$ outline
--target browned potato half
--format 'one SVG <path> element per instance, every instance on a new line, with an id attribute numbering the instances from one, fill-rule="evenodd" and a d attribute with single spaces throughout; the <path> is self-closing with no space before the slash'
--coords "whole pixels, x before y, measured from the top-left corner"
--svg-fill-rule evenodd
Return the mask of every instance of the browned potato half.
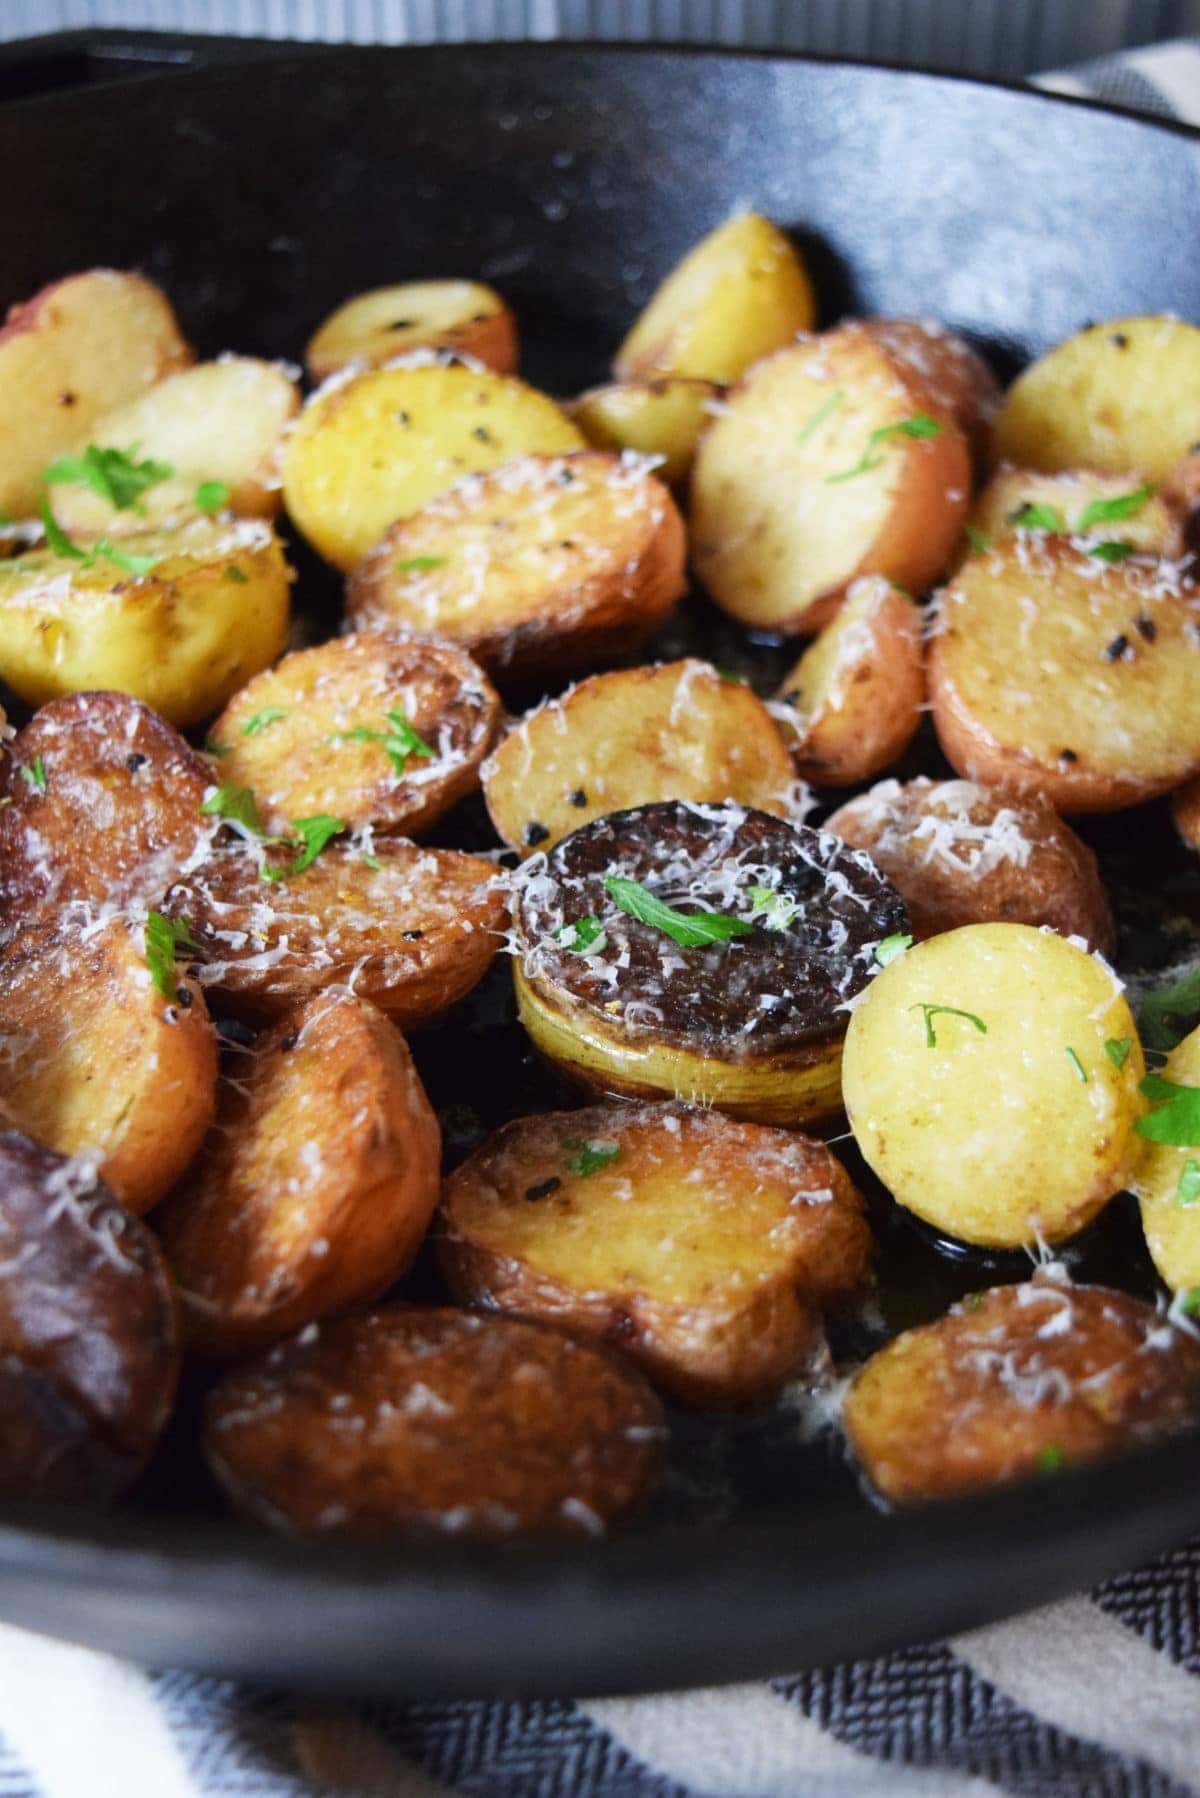
<path id="1" fill-rule="evenodd" d="M 944 592 L 929 655 L 934 722 L 947 758 L 961 775 L 1024 796 L 1038 793 L 1065 812 L 1111 811 L 1164 793 L 1200 769 L 1200 592 L 1186 583 L 1180 565 L 1135 557 L 1109 564 L 1069 539 L 1043 533 L 1024 533 L 967 562 Z"/>
<path id="2" fill-rule="evenodd" d="M 712 1408 L 756 1402 L 803 1369 L 821 1341 L 820 1309 L 862 1287 L 868 1273 L 870 1237 L 861 1198 L 825 1145 L 796 1134 L 733 1121 L 712 1111 L 682 1106 L 598 1106 L 518 1120 L 506 1126 L 452 1174 L 445 1189 L 439 1254 L 452 1291 L 461 1301 L 538 1317 L 609 1341 L 635 1360 L 656 1384 L 685 1402 Z"/>
<path id="3" fill-rule="evenodd" d="M 523 1533 L 597 1534 L 638 1505 L 658 1478 L 666 1429 L 660 1408 L 641 1378 L 602 1350 L 536 1324 L 451 1310 L 392 1309 L 337 1320 L 280 1345 L 260 1362 L 228 1375 L 209 1398 L 205 1435 L 210 1464 L 237 1506 L 274 1527 L 300 1532 L 374 1538 L 408 1532 L 499 1539 Z"/>
<path id="4" fill-rule="evenodd" d="M 674 488 L 683 484 L 688 476 L 700 431 L 718 405 L 723 389 L 714 382 L 685 377 L 663 377 L 643 382 L 620 382 L 590 389 L 573 402 L 568 412 L 593 447 L 618 452 L 628 451 L 664 459 L 656 472 Z"/>
<path id="5" fill-rule="evenodd" d="M 438 1199 L 440 1130 L 402 1036 L 374 1006 L 345 989 L 317 995 L 283 1018 L 247 1053 L 237 1057 L 234 1077 L 222 1081 L 215 1124 L 191 1172 L 154 1219 L 180 1287 L 189 1345 L 204 1357 L 224 1359 L 252 1351 L 353 1302 L 375 1298 L 406 1270 L 420 1244 Z"/>
<path id="6" fill-rule="evenodd" d="M 902 755 L 918 729 L 926 698 L 921 612 L 909 596 L 880 576 L 855 581 L 840 612 L 806 651 L 783 682 L 779 699 L 795 711 L 795 734 L 790 748 L 799 777 L 818 785 L 853 785 L 880 772 Z"/>
<path id="7" fill-rule="evenodd" d="M 771 714 L 746 685 L 722 676 L 709 663 L 690 660 L 595 675 L 531 712 L 506 736 L 482 770 L 489 813 L 502 839 L 525 854 L 549 847 L 595 817 L 666 798 L 713 802 L 727 800 L 786 816 L 795 784 L 789 756 Z"/>
<path id="8" fill-rule="evenodd" d="M 306 871 L 274 883 L 262 878 L 261 865 L 288 867 L 287 854 L 237 843 L 220 846 L 167 894 L 163 911 L 188 927 L 201 984 L 219 993 L 221 1009 L 258 1021 L 274 1018 L 330 985 L 353 982 L 354 988 L 405 1030 L 442 1013 L 479 983 L 501 945 L 508 922 L 503 882 L 486 859 L 449 850 L 421 848 L 403 839 L 338 839 L 334 839 Z"/>
<path id="9" fill-rule="evenodd" d="M 597 819 L 561 841 L 549 855 L 529 861 L 515 883 L 514 916 L 519 952 L 514 968 L 519 1014 L 536 1047 L 568 1077 L 592 1092 L 691 1099 L 752 1121 L 793 1126 L 837 1113 L 841 1105 L 840 1062 L 849 1006 L 869 980 L 877 944 L 907 926 L 897 893 L 863 855 L 845 850 L 834 838 L 737 805 L 652 804 Z"/>
<path id="10" fill-rule="evenodd" d="M 826 820 L 825 828 L 854 848 L 865 850 L 903 896 L 915 935 L 924 938 L 974 923 L 1009 922 L 1049 927 L 1062 935 L 1082 937 L 1090 948 L 1108 954 L 1114 947 L 1114 929 L 1095 855 L 1038 795 L 1020 801 L 967 781 L 932 781 L 923 777 L 902 784 L 892 779 L 849 801 Z"/>
<path id="11" fill-rule="evenodd" d="M 1166 1136 L 1177 1140 L 1150 1140 L 1137 1176 L 1136 1189 L 1147 1248 L 1161 1278 L 1176 1293 L 1197 1295 L 1192 1304 L 1200 1303 L 1200 1143 L 1179 1141 L 1179 1136 L 1196 1137 L 1195 1129 L 1177 1132 L 1167 1129 Z M 1173 1050 L 1161 1070 L 1161 1077 L 1174 1088 L 1200 1088 L 1200 1028 L 1192 1030 Z M 1191 1103 L 1186 1094 L 1169 1095 Z"/>
<path id="12" fill-rule="evenodd" d="M 501 374 L 515 373 L 518 363 L 517 321 L 500 295 L 486 285 L 458 278 L 406 283 L 373 289 L 348 299 L 323 322 L 309 342 L 304 356 L 310 378 L 318 384 L 351 364 L 374 368 L 417 348 L 448 351 L 472 358 Z"/>
<path id="13" fill-rule="evenodd" d="M 1172 798 L 1172 810 L 1176 827 L 1184 841 L 1192 848 L 1200 850 L 1200 779 L 1193 779 L 1178 789 Z"/>
<path id="14" fill-rule="evenodd" d="M 93 1153 L 105 1182 L 130 1211 L 143 1212 L 157 1202 L 185 1169 L 212 1119 L 216 1080 L 216 1043 L 201 993 L 191 980 L 177 974 L 167 998 L 155 987 L 147 962 L 144 931 L 116 918 L 95 932 L 72 931 L 27 938 L 0 963 L 0 1094 L 23 1130 L 64 1154 Z"/>
<path id="15" fill-rule="evenodd" d="M 976 463 L 986 462 L 990 448 L 993 420 L 1000 404 L 1000 390 L 991 369 L 966 340 L 935 321 L 877 318 L 857 321 L 860 328 L 881 343 L 891 355 L 908 365 L 931 393 L 939 408 L 949 414 L 968 440 Z"/>
<path id="16" fill-rule="evenodd" d="M 860 327 L 850 325 L 783 350 L 752 367 L 701 436 L 692 475 L 690 513 L 692 557 L 698 574 L 718 605 L 748 626 L 787 633 L 815 631 L 836 615 L 850 586 L 863 575 L 878 574 L 918 594 L 944 570 L 958 536 L 970 494 L 970 455 L 962 432 L 910 364 Z"/>
<path id="17" fill-rule="evenodd" d="M 72 1160 L 11 1131 L 0 1133 L 0 1496 L 14 1500 L 104 1500 L 129 1484 L 145 1464 L 172 1408 L 180 1364 L 176 1294 L 154 1234 L 117 1204 L 86 1157 Z"/>
<path id="18" fill-rule="evenodd" d="M 1001 464 L 977 497 L 968 523 L 973 553 L 980 554 L 1018 529 L 1039 529 L 1131 544 L 1136 550 L 1164 556 L 1179 555 L 1185 547 L 1177 509 L 1167 503 L 1165 489 L 1158 493 L 1136 473 L 1107 474 L 1087 469 L 1047 473 Z"/>
<path id="19" fill-rule="evenodd" d="M 1170 472 L 1160 490 L 1161 499 L 1171 513 L 1176 525 L 1177 541 L 1173 553 L 1180 554 L 1190 552 L 1194 557 L 1200 549 L 1200 450 L 1193 447 Z"/>
<path id="20" fill-rule="evenodd" d="M 122 693 L 76 693 L 45 705 L 13 740 L 0 776 L 0 942 L 19 930 L 44 928 L 67 917 L 80 924 L 105 907 L 154 906 L 204 838 L 204 821 L 198 811 L 212 777 L 206 764 L 164 720 L 146 706 Z"/>
<path id="21" fill-rule="evenodd" d="M 146 483 L 132 502 L 117 488 L 122 505 L 113 504 L 111 483 L 79 456 L 58 465 L 47 491 L 55 519 L 70 535 L 84 541 L 121 536 L 184 521 L 199 511 L 216 512 L 226 507 L 238 514 L 273 518 L 282 504 L 276 460 L 284 429 L 300 407 L 298 385 L 279 363 L 230 355 L 171 374 L 145 393 L 94 421 L 88 444 L 125 452 Z"/>
<path id="22" fill-rule="evenodd" d="M 372 549 L 395 520 L 412 515 L 467 474 L 484 472 L 528 454 L 555 455 L 583 448 L 585 439 L 553 400 L 513 377 L 462 366 L 419 353 L 409 361 L 334 379 L 310 398 L 287 440 L 282 458 L 284 499 L 291 519 L 319 553 L 337 568 L 349 571 Z"/>
<path id="23" fill-rule="evenodd" d="M 466 646 L 501 684 L 590 669 L 598 659 L 630 652 L 669 614 L 685 588 L 685 538 L 682 520 L 669 493 L 638 459 L 589 450 L 570 456 L 525 456 L 492 473 L 463 481 L 412 517 L 396 523 L 354 571 L 347 584 L 346 609 L 354 624 L 432 633 Z"/>
<path id="24" fill-rule="evenodd" d="M 907 1331 L 873 1356 L 852 1383 L 845 1406 L 846 1433 L 866 1473 L 884 1497 L 898 1504 L 957 1497 L 1010 1481 L 1096 1460 L 1200 1421 L 1200 1341 L 1128 1294 L 1093 1286 L 1072 1286 L 1044 1278 L 973 1294 L 937 1322 Z"/>
<path id="25" fill-rule="evenodd" d="M 96 269 L 59 279 L 10 310 L 0 333 L 0 510 L 10 516 L 33 515 L 41 498 L 41 473 L 56 456 L 88 442 L 95 420 L 194 360 L 167 299 L 157 287 L 137 274 L 107 269 Z"/>
<path id="26" fill-rule="evenodd" d="M 478 783 L 478 769 L 496 734 L 500 719 L 500 699 L 470 656 L 453 645 L 399 638 L 380 632 L 360 632 L 291 655 L 241 688 L 212 728 L 211 737 L 221 748 L 221 782 L 252 788 L 265 825 L 283 831 L 292 819 L 325 813 L 339 818 L 352 830 L 369 824 L 377 831 L 415 833 L 429 826 Z"/>

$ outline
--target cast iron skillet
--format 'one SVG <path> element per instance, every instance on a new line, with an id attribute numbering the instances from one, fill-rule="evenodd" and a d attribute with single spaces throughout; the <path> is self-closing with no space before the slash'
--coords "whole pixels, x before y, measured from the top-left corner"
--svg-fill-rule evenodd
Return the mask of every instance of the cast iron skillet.
<path id="1" fill-rule="evenodd" d="M 655 280 L 692 241 L 737 206 L 752 204 L 794 229 L 814 267 L 828 320 L 845 310 L 937 316 L 982 341 L 1003 371 L 1092 318 L 1168 308 L 1200 320 L 1200 159 L 1196 134 L 1029 92 L 883 69 L 757 55 L 558 46 L 266 52 L 237 65 L 222 46 L 215 67 L 14 100 L 0 109 L 0 159 L 7 198 L 3 298 L 22 297 L 59 272 L 96 263 L 141 266 L 168 288 L 198 349 L 296 354 L 322 313 L 353 290 L 402 275 L 480 274 L 515 304 L 531 379 L 567 393 L 603 375 L 607 353 Z M 1069 1472 L 1013 1492 L 897 1518 L 871 1509 L 830 1441 L 806 1445 L 787 1410 L 715 1429 L 701 1419 L 679 1419 L 677 1465 L 664 1505 L 635 1533 L 609 1544 L 558 1551 L 363 1553 L 279 1542 L 220 1518 L 184 1450 L 170 1450 L 134 1502 L 112 1513 L 7 1511 L 0 1518 L 0 1613 L 12 1620 L 154 1662 L 290 1681 L 420 1694 L 615 1691 L 766 1674 L 959 1629 L 1056 1596 L 1171 1545 L 1195 1527 L 1200 1441 L 1191 1438 L 1099 1470 Z M 436 1044 L 422 1053 L 439 1104 L 457 1095 L 488 1116 L 518 1104 L 485 995 L 469 1023 L 474 1050 L 439 1072 Z M 888 1224 L 896 1323 L 934 1312 L 987 1273 L 949 1263 Z M 1131 1266 L 1137 1241 L 1119 1214 L 1083 1272 Z M 936 1296 L 918 1269 L 936 1263 L 945 1275 Z M 13 90 L 13 67 L 0 57 L 0 93 Z"/>

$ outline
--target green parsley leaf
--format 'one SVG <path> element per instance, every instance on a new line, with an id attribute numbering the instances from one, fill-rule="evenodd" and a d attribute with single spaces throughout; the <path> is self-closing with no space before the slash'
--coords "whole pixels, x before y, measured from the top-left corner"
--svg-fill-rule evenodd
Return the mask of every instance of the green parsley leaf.
<path id="1" fill-rule="evenodd" d="M 297 838 L 296 846 L 302 850 L 298 859 L 289 865 L 276 867 L 265 864 L 261 870 L 263 877 L 272 882 L 293 878 L 310 867 L 330 841 L 348 828 L 344 821 L 328 814 L 319 814 L 312 817 L 292 820 L 292 826 Z"/>
<path id="2" fill-rule="evenodd" d="M 813 414 L 799 432 L 796 439 L 797 446 L 803 445 L 810 438 L 841 404 L 845 397 L 845 389 L 839 389 L 828 398 Z"/>
<path id="3" fill-rule="evenodd" d="M 657 899 L 645 886 L 628 878 L 607 876 L 604 883 L 607 894 L 623 912 L 660 930 L 684 947 L 697 947 L 752 933 L 754 926 L 745 919 L 714 913 L 683 914 Z"/>
<path id="4" fill-rule="evenodd" d="M 39 504 L 39 516 L 42 523 L 47 545 L 53 553 L 73 559 L 86 560 L 86 552 L 76 546 L 55 520 L 44 495 Z"/>
<path id="5" fill-rule="evenodd" d="M 176 471 L 173 465 L 149 459 L 135 461 L 136 445 L 126 451 L 90 444 L 81 455 L 63 455 L 45 470 L 42 479 L 47 484 L 84 484 L 116 509 L 143 512 L 139 497 L 149 488 L 174 475 Z"/>
<path id="6" fill-rule="evenodd" d="M 1036 1458 L 1037 1470 L 1044 1474 L 1049 1474 L 1059 1471 L 1065 1463 L 1066 1459 L 1065 1452 L 1059 1443 L 1050 1443 L 1043 1446 Z"/>
<path id="7" fill-rule="evenodd" d="M 1152 1141 L 1181 1147 L 1200 1146 L 1200 1087 L 1176 1084 L 1156 1074 L 1149 1074 L 1141 1081 L 1139 1089 L 1156 1107 L 1147 1115 L 1139 1119 L 1135 1126 L 1136 1133 Z"/>
<path id="8" fill-rule="evenodd" d="M 753 884 L 747 891 L 753 907 L 752 915 L 758 922 L 759 916 L 766 930 L 780 933 L 790 927 L 800 908 L 798 903 L 773 888 Z"/>
<path id="9" fill-rule="evenodd" d="M 1182 1310 L 1189 1315 L 1200 1317 L 1200 1286 L 1186 1291 L 1182 1298 Z"/>
<path id="10" fill-rule="evenodd" d="M 878 466 L 883 458 L 878 452 L 878 446 L 897 436 L 918 439 L 931 438 L 941 434 L 943 426 L 926 413 L 918 413 L 910 417 L 876 429 L 870 435 L 862 457 L 853 468 L 825 477 L 827 484 L 839 483 L 856 477 Z"/>
<path id="11" fill-rule="evenodd" d="M 396 707 L 386 714 L 388 729 L 382 732 L 361 724 L 349 730 L 333 733 L 327 740 L 331 742 L 348 740 L 379 743 L 390 759 L 394 771 L 398 774 L 404 773 L 410 755 L 416 755 L 426 759 L 433 759 L 434 751 L 410 723 L 402 709 Z"/>
<path id="12" fill-rule="evenodd" d="M 232 785 L 221 785 L 201 803 L 200 810 L 205 815 L 216 816 L 241 826 L 258 837 L 266 834 L 259 814 L 256 799 L 251 789 Z"/>
<path id="13" fill-rule="evenodd" d="M 1129 540 L 1112 540 L 1101 542 L 1089 548 L 1089 555 L 1106 563 L 1113 564 L 1122 562 L 1134 553 L 1134 546 Z"/>
<path id="14" fill-rule="evenodd" d="M 1200 965 L 1188 974 L 1170 985 L 1145 994 L 1138 1004 L 1138 1024 L 1147 1047 L 1160 1050 L 1172 1050 L 1187 1032 L 1191 1022 L 1200 1016 Z M 1188 1020 L 1187 1027 L 1180 1027 L 1182 1020 Z"/>
<path id="15" fill-rule="evenodd" d="M 216 513 L 226 506 L 230 497 L 230 489 L 226 483 L 218 480 L 208 480 L 197 486 L 194 496 L 194 503 L 199 510 L 208 513 Z"/>
<path id="16" fill-rule="evenodd" d="M 217 758 L 221 758 L 231 753 L 231 746 L 220 743 L 210 734 L 205 737 L 203 747 L 204 753 Z"/>
<path id="17" fill-rule="evenodd" d="M 991 547 L 991 541 L 989 535 L 973 524 L 968 522 L 963 526 L 973 555 L 979 556 L 988 552 Z"/>
<path id="18" fill-rule="evenodd" d="M 561 927 L 555 934 L 558 942 L 571 952 L 584 955 L 600 953 L 607 944 L 606 934 L 598 918 L 594 916 L 587 916 Z"/>
<path id="19" fill-rule="evenodd" d="M 1200 1161 L 1188 1156 L 1179 1178 L 1175 1196 L 1175 1204 L 1181 1208 L 1190 1208 L 1200 1200 Z"/>
<path id="20" fill-rule="evenodd" d="M 443 557 L 423 555 L 397 561 L 395 565 L 397 571 L 404 573 L 415 572 L 420 573 L 430 571 L 445 565 L 447 558 Z"/>
<path id="21" fill-rule="evenodd" d="M 93 567 L 98 560 L 104 559 L 136 577 L 148 572 L 161 558 L 157 556 L 134 555 L 118 550 L 106 539 L 98 539 L 84 557 L 84 567 Z"/>
<path id="22" fill-rule="evenodd" d="M 277 706 L 269 706 L 254 714 L 242 728 L 242 736 L 254 736 L 259 734 L 271 724 L 288 716 L 288 708 Z"/>
<path id="23" fill-rule="evenodd" d="M 44 794 L 47 789 L 47 776 L 43 757 L 39 754 L 31 764 L 22 765 L 20 769 L 20 775 L 25 782 L 40 793 Z"/>
<path id="24" fill-rule="evenodd" d="M 875 959 L 880 967 L 885 967 L 911 947 L 914 939 L 911 934 L 895 933 L 878 942 L 874 952 Z"/>
<path id="25" fill-rule="evenodd" d="M 235 565 L 230 565 L 225 568 L 223 576 L 225 581 L 235 584 L 249 584 L 249 578 L 242 570 Z"/>
<path id="26" fill-rule="evenodd" d="M 1071 1046 L 1066 1046 L 1065 1052 L 1072 1065 L 1077 1077 L 1082 1084 L 1088 1084 L 1088 1077 L 1081 1060 L 1076 1051 Z"/>
<path id="27" fill-rule="evenodd" d="M 1094 500 L 1083 509 L 1076 523 L 1076 532 L 1087 533 L 1097 524 L 1120 521 L 1137 515 L 1153 496 L 1155 489 L 1151 486 L 1144 486 L 1136 490 L 1107 499 Z"/>
<path id="28" fill-rule="evenodd" d="M 382 871 L 382 864 L 378 858 L 371 854 L 363 852 L 360 858 L 362 862 L 374 871 Z"/>
<path id="29" fill-rule="evenodd" d="M 170 919 L 157 910 L 150 910 L 147 915 L 144 933 L 145 957 L 155 989 L 165 998 L 173 998 L 175 990 L 174 967 L 182 947 L 198 952 L 200 945 L 193 939 L 190 922 L 186 918 Z"/>
<path id="30" fill-rule="evenodd" d="M 987 1025 L 977 1016 L 959 1008 L 937 1004 L 919 1003 L 908 1008 L 921 1011 L 924 1018 L 926 1047 L 932 1048 L 937 1046 L 937 1040 L 933 1026 L 933 1018 L 938 1015 L 952 1015 L 968 1020 L 979 1033 L 987 1034 Z"/>
<path id="31" fill-rule="evenodd" d="M 1132 1039 L 1128 1038 L 1106 1040 L 1104 1046 L 1105 1052 L 1112 1065 L 1119 1071 L 1123 1069 L 1133 1046 Z"/>
<path id="32" fill-rule="evenodd" d="M 1058 508 L 1049 503 L 1026 502 L 1012 515 L 1011 522 L 1015 527 L 1022 529 L 1033 529 L 1057 533 L 1066 533 L 1067 525 L 1064 516 Z"/>
<path id="33" fill-rule="evenodd" d="M 564 1139 L 563 1147 L 578 1152 L 567 1157 L 565 1163 L 568 1171 L 580 1177 L 586 1178 L 613 1162 L 620 1154 L 620 1145 L 574 1138 Z"/>
<path id="34" fill-rule="evenodd" d="M 747 678 L 728 667 L 720 664 L 713 664 L 723 684 L 735 684 L 744 686 L 749 684 Z"/>
<path id="35" fill-rule="evenodd" d="M 961 1310 L 966 1313 L 974 1313 L 982 1308 L 986 1295 L 982 1290 L 966 1294 L 960 1303 Z"/>

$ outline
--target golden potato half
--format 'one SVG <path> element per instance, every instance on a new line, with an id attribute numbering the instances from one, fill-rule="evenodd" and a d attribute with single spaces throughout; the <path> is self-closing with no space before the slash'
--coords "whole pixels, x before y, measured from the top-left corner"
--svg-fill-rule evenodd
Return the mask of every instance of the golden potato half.
<path id="1" fill-rule="evenodd" d="M 1149 1253 L 1165 1283 L 1176 1292 L 1200 1287 L 1200 1131 L 1167 1132 L 1197 1137 L 1193 1144 L 1149 1140 L 1136 1182 L 1143 1228 Z M 1191 1032 L 1170 1055 L 1159 1076 L 1173 1086 L 1200 1088 L 1200 1028 Z"/>
<path id="2" fill-rule="evenodd" d="M 417 348 L 448 351 L 472 358 L 501 374 L 514 373 L 518 363 L 517 321 L 500 295 L 484 284 L 455 278 L 405 283 L 373 289 L 348 299 L 324 320 L 307 345 L 305 359 L 310 378 L 318 384 L 351 364 L 375 368 Z"/>
<path id="3" fill-rule="evenodd" d="M 1107 474 L 1085 468 L 1049 473 L 1002 464 L 976 497 L 967 526 L 974 554 L 985 554 L 993 544 L 1020 529 L 1038 528 L 1069 535 L 1087 535 L 1101 542 L 1129 543 L 1138 551 L 1164 556 L 1180 555 L 1184 547 L 1178 511 L 1137 472 Z"/>
<path id="4" fill-rule="evenodd" d="M 567 410 L 593 447 L 619 452 L 628 451 L 664 459 L 657 473 L 674 488 L 684 484 L 690 471 L 697 440 L 711 413 L 717 410 L 723 389 L 713 382 L 684 377 L 663 377 L 642 382 L 620 382 L 594 388 L 580 395 Z"/>

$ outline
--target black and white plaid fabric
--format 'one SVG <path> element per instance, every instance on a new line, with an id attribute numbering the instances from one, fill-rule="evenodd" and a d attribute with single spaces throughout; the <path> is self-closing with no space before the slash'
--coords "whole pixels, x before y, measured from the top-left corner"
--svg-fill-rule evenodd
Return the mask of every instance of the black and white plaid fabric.
<path id="1" fill-rule="evenodd" d="M 230 1682 L 168 1672 L 145 1673 L 117 1661 L 0 1626 L 0 1798 L 436 1798 L 842 1798 L 1183 1798 L 1200 1793 L 1200 1546 L 1200 1541 L 1146 1568 L 1115 1578 L 1091 1594 L 943 1643 L 766 1682 L 620 1700 L 326 1705 L 288 1694 L 249 1693 Z M 1046 87 L 1200 122 L 1200 44 L 1177 42 L 1041 78 Z"/>

